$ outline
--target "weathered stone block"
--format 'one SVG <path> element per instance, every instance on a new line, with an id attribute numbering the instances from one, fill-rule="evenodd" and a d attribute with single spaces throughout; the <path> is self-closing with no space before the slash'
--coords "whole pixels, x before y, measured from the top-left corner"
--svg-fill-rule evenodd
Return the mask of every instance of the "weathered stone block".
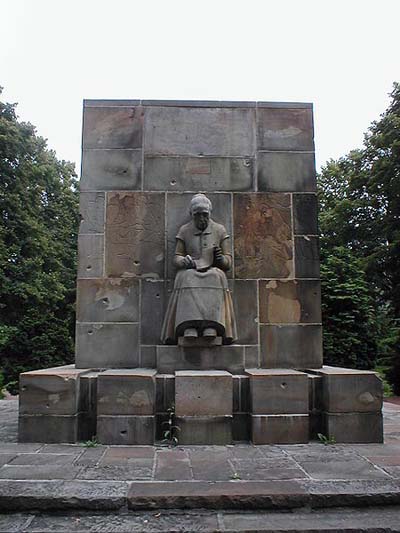
<path id="1" fill-rule="evenodd" d="M 164 194 L 158 193 L 144 193 L 140 192 L 128 193 L 121 193 L 117 192 L 108 194 L 106 221 L 106 272 L 108 276 L 127 277 L 138 277 L 158 279 L 164 279 L 164 215 L 165 201 Z"/>
<path id="2" fill-rule="evenodd" d="M 144 110 L 138 106 L 130 107 L 85 107 L 84 111 L 83 126 L 83 149 L 96 148 L 105 148 L 109 149 L 114 148 L 142 148 L 142 137 Z"/>
<path id="3" fill-rule="evenodd" d="M 175 413 L 177 417 L 184 416 L 196 417 L 207 416 L 225 416 L 232 415 L 233 401 L 233 392 L 232 375 L 225 371 L 212 370 L 208 371 L 175 371 Z"/>
<path id="4" fill-rule="evenodd" d="M 155 383 L 156 370 L 150 369 L 142 369 L 138 368 L 133 370 L 123 369 L 118 369 L 109 370 L 100 374 L 98 378 L 97 403 L 97 409 L 98 415 L 152 415 L 155 413 L 156 395 L 156 381 Z"/>
<path id="5" fill-rule="evenodd" d="M 156 374 L 156 413 L 166 413 L 168 409 L 172 408 L 175 404 L 175 376 L 172 374 Z"/>
<path id="6" fill-rule="evenodd" d="M 297 278 L 319 278 L 320 274 L 319 245 L 319 241 L 318 237 L 298 236 L 300 237 L 295 237 L 295 272 Z"/>
<path id="7" fill-rule="evenodd" d="M 293 260 L 290 195 L 283 194 L 246 193 L 234 195 L 233 214 L 234 218 L 235 252 L 235 274 L 237 278 L 287 278 L 293 276 Z"/>
<path id="8" fill-rule="evenodd" d="M 156 368 L 157 366 L 157 362 L 156 347 L 155 345 L 153 346 L 140 346 L 140 362 L 139 366 L 145 368 Z"/>
<path id="9" fill-rule="evenodd" d="M 261 325 L 260 330 L 261 342 L 260 357 L 262 367 L 269 368 L 292 368 L 296 369 L 319 368 L 322 366 L 322 327 L 318 325 Z M 308 364 L 311 361 L 315 361 L 313 365 Z"/>
<path id="10" fill-rule="evenodd" d="M 232 293 L 238 336 L 237 343 L 242 344 L 258 344 L 258 317 L 257 294 L 257 280 L 232 280 L 229 284 Z"/>
<path id="11" fill-rule="evenodd" d="M 79 211 L 80 217 L 80 233 L 84 234 L 91 233 L 104 233 L 105 221 L 105 193 L 101 192 L 80 192 L 80 199 Z"/>
<path id="12" fill-rule="evenodd" d="M 142 280 L 141 285 L 141 343 L 148 345 L 155 345 L 161 342 L 160 339 L 162 326 L 166 309 L 166 302 L 167 298 L 165 285 L 163 281 Z"/>
<path id="13" fill-rule="evenodd" d="M 61 368 L 56 368 L 25 372 L 20 374 L 20 383 L 19 410 L 20 414 L 45 415 L 73 415 L 77 414 L 79 407 L 80 375 L 81 377 L 86 371 L 73 368 Z"/>
<path id="14" fill-rule="evenodd" d="M 323 433 L 327 436 L 332 437 L 339 443 L 366 443 L 383 442 L 383 423 L 382 414 L 378 412 L 376 413 L 323 413 L 324 427 Z"/>
<path id="15" fill-rule="evenodd" d="M 193 193 L 169 193 L 167 196 L 167 272 L 168 279 L 174 279 L 176 270 L 172 263 L 176 245 L 176 236 L 180 227 L 190 221 L 190 212 L 189 214 L 190 201 L 193 196 Z M 232 202 L 230 194 L 216 193 L 206 194 L 212 203 L 212 209 L 211 218 L 216 222 L 223 225 L 226 229 L 228 234 L 232 236 L 232 229 L 231 210 Z M 227 272 L 228 277 L 231 276 L 231 272 Z"/>
<path id="16" fill-rule="evenodd" d="M 312 109 L 308 108 L 274 108 L 257 108 L 257 146 L 259 150 L 314 150 L 313 133 L 313 124 Z"/>
<path id="17" fill-rule="evenodd" d="M 246 413 L 250 410 L 249 392 L 249 375 L 232 375 L 233 393 L 233 413 Z"/>
<path id="18" fill-rule="evenodd" d="M 90 368 L 94 369 L 103 368 L 134 368 L 138 366 L 139 358 L 139 324 L 91 323 L 77 324 L 76 333 L 76 364 L 77 368 Z"/>
<path id="19" fill-rule="evenodd" d="M 103 273 L 104 251 L 104 235 L 94 234 L 81 234 L 78 238 L 78 278 L 91 278 L 102 277 Z"/>
<path id="20" fill-rule="evenodd" d="M 146 109 L 145 138 L 145 154 L 183 155 L 251 156 L 255 151 L 255 137 L 254 132 L 255 110 L 243 108 L 198 108 L 170 107 L 151 107 Z"/>
<path id="21" fill-rule="evenodd" d="M 254 158 L 186 157 L 146 156 L 144 163 L 145 167 L 144 176 L 144 190 L 191 191 L 196 192 L 200 190 L 209 191 L 246 191 L 253 190 Z"/>
<path id="22" fill-rule="evenodd" d="M 100 443 L 111 445 L 153 445 L 155 438 L 155 416 L 106 416 L 100 415 L 97 420 L 97 437 Z"/>
<path id="23" fill-rule="evenodd" d="M 377 412 L 381 410 L 383 399 L 383 387 L 382 382 L 375 372 L 369 371 L 364 371 L 335 367 L 324 366 L 323 368 L 315 371 L 322 377 L 322 409 L 331 413 Z"/>
<path id="24" fill-rule="evenodd" d="M 294 194 L 293 199 L 294 234 L 298 235 L 318 235 L 318 209 L 317 196 L 314 194 Z"/>
<path id="25" fill-rule="evenodd" d="M 254 345 L 252 346 L 246 346 L 244 347 L 245 353 L 245 368 L 258 368 L 260 365 L 260 349 L 259 345 Z"/>
<path id="26" fill-rule="evenodd" d="M 285 323 L 321 323 L 321 292 L 319 280 L 297 280 L 285 281 L 273 280 L 269 281 L 259 280 L 259 297 L 260 323 L 284 324 Z"/>
<path id="27" fill-rule="evenodd" d="M 309 418 L 308 414 L 297 414 L 289 415 L 251 415 L 251 439 L 254 444 L 290 444 L 307 443 L 309 435 Z"/>
<path id="28" fill-rule="evenodd" d="M 84 150 L 82 156 L 82 176 L 80 182 L 80 187 L 81 191 L 92 190 L 102 190 L 106 191 L 117 190 L 136 190 L 141 189 L 142 159 L 142 149 L 130 150 L 113 149 L 101 150 L 96 149 L 94 150 Z"/>
<path id="29" fill-rule="evenodd" d="M 179 437 L 179 444 L 184 445 L 227 445 L 232 443 L 232 416 L 211 417 L 176 417 L 176 425 L 180 428 Z"/>
<path id="30" fill-rule="evenodd" d="M 80 386 L 79 409 L 81 413 L 80 424 L 80 435 L 82 440 L 90 440 L 96 435 L 97 431 L 97 379 L 100 372 L 87 372 L 80 377 Z"/>
<path id="31" fill-rule="evenodd" d="M 243 374 L 244 368 L 244 347 L 240 345 L 220 346 L 208 348 L 190 348 L 175 346 L 167 346 L 159 345 L 157 348 L 157 368 L 160 373 L 173 373 L 177 370 L 225 370 L 233 374 Z"/>
<path id="32" fill-rule="evenodd" d="M 73 415 L 19 415 L 18 438 L 18 442 L 34 442 L 57 443 L 74 443 L 81 440 L 80 429 L 80 415 L 77 414 Z"/>
<path id="33" fill-rule="evenodd" d="M 306 374 L 289 369 L 253 369 L 246 372 L 250 378 L 250 402 L 252 414 L 268 415 L 269 414 L 308 414 L 309 408 L 309 398 L 308 379 Z"/>
<path id="34" fill-rule="evenodd" d="M 316 183 L 315 162 L 314 153 L 286 152 L 259 152 L 257 156 L 258 180 L 258 190 L 269 192 L 314 192 L 316 189 Z"/>
<path id="35" fill-rule="evenodd" d="M 232 441 L 250 441 L 250 429 L 251 423 L 250 416 L 246 413 L 237 413 L 233 415 L 232 424 Z"/>
<path id="36" fill-rule="evenodd" d="M 106 279 L 102 278 L 100 279 L 84 279 L 78 280 L 77 287 L 77 320 L 80 322 L 138 322 L 139 318 L 139 280 L 118 278 Z"/>

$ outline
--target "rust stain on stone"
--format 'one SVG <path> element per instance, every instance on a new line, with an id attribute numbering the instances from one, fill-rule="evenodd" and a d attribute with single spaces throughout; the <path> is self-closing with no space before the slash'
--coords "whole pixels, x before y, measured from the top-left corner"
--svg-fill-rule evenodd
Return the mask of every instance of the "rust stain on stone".
<path id="1" fill-rule="evenodd" d="M 283 323 L 299 323 L 301 320 L 301 304 L 298 292 L 298 285 L 296 281 L 289 281 L 285 282 L 273 280 L 267 283 L 261 281 L 259 294 L 260 300 L 260 319 L 262 323 L 272 323 L 276 324 Z"/>
<path id="2" fill-rule="evenodd" d="M 234 195 L 234 224 L 235 246 L 235 261 L 236 277 L 241 278 L 287 278 L 292 276 L 293 270 L 292 264 L 293 250 L 291 224 L 290 195 L 278 193 L 248 193 L 250 194 Z"/>

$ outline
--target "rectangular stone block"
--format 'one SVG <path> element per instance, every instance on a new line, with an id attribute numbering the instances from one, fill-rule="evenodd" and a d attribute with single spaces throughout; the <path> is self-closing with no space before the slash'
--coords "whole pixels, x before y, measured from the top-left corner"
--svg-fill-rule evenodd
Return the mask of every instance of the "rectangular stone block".
<path id="1" fill-rule="evenodd" d="M 96 234 L 82 234 L 78 236 L 78 278 L 94 278 L 103 276 L 104 250 L 104 235 Z"/>
<path id="2" fill-rule="evenodd" d="M 383 421 L 381 413 L 323 413 L 324 427 L 324 434 L 329 437 L 333 437 L 337 443 L 379 443 L 383 442 Z"/>
<path id="3" fill-rule="evenodd" d="M 310 411 L 318 411 L 322 410 L 323 406 L 322 383 L 322 376 L 310 373 L 308 374 L 309 396 L 309 407 Z"/>
<path id="4" fill-rule="evenodd" d="M 167 413 L 167 410 L 171 408 L 175 405 L 175 376 L 172 374 L 156 374 L 156 413 Z"/>
<path id="5" fill-rule="evenodd" d="M 321 289 L 319 280 L 293 280 L 287 281 L 271 280 L 271 281 L 259 280 L 259 297 L 260 323 L 279 324 L 310 323 L 321 323 Z"/>
<path id="6" fill-rule="evenodd" d="M 100 372 L 89 372 L 80 377 L 80 402 L 79 410 L 81 411 L 80 426 L 80 431 L 81 439 L 85 441 L 93 438 L 97 433 L 97 379 Z"/>
<path id="7" fill-rule="evenodd" d="M 79 407 L 80 378 L 86 371 L 73 368 L 67 368 L 61 367 L 57 368 L 40 370 L 21 373 L 20 378 L 19 410 L 20 414 L 45 415 L 73 415 L 77 414 Z"/>
<path id="8" fill-rule="evenodd" d="M 312 109 L 308 108 L 257 108 L 257 149 L 262 150 L 314 150 L 313 133 L 313 122 Z"/>
<path id="9" fill-rule="evenodd" d="M 299 236 L 295 238 L 295 273 L 297 278 L 320 278 L 319 238 L 318 237 L 310 236 Z"/>
<path id="10" fill-rule="evenodd" d="M 79 211 L 80 217 L 80 227 L 79 232 L 83 234 L 104 233 L 105 223 L 105 193 L 101 192 L 80 192 L 80 199 Z"/>
<path id="11" fill-rule="evenodd" d="M 100 415 L 97 420 L 97 438 L 101 444 L 114 445 L 153 445 L 155 440 L 155 416 L 106 416 Z"/>
<path id="12" fill-rule="evenodd" d="M 294 194 L 293 199 L 294 234 L 298 235 L 318 235 L 318 203 L 316 194 L 305 194 Z"/>
<path id="13" fill-rule="evenodd" d="M 83 121 L 83 149 L 98 148 L 108 149 L 115 148 L 141 148 L 142 144 L 144 111 L 140 106 L 132 106 L 130 107 L 85 107 Z"/>
<path id="14" fill-rule="evenodd" d="M 298 152 L 258 152 L 257 157 L 258 181 L 258 190 L 269 192 L 316 192 L 316 183 L 315 160 L 314 153 Z"/>
<path id="15" fill-rule="evenodd" d="M 129 192 L 123 193 L 116 192 L 108 194 L 106 221 L 106 272 L 108 276 L 117 277 L 137 277 L 159 279 L 164 279 L 164 239 L 165 201 L 164 194 L 158 193 Z"/>
<path id="16" fill-rule="evenodd" d="M 181 226 L 191 220 L 189 210 L 191 198 L 193 197 L 193 193 L 167 193 L 167 205 L 166 209 L 167 217 L 167 275 L 168 279 L 174 279 L 176 270 L 172 263 L 176 245 L 176 236 Z M 231 215 L 232 201 L 231 194 L 217 193 L 206 194 L 212 203 L 212 211 L 211 218 L 216 222 L 223 225 L 226 229 L 228 234 L 232 236 L 232 219 Z M 227 274 L 229 278 L 233 274 L 229 272 Z"/>
<path id="17" fill-rule="evenodd" d="M 145 167 L 144 174 L 144 190 L 185 191 L 251 191 L 254 187 L 254 158 L 202 157 L 190 157 L 146 156 L 144 163 Z"/>
<path id="18" fill-rule="evenodd" d="M 216 370 L 204 371 L 175 371 L 175 414 L 179 417 L 226 416 L 232 415 L 233 403 L 233 391 L 232 376 L 229 372 Z"/>
<path id="19" fill-rule="evenodd" d="M 18 429 L 18 442 L 34 442 L 57 443 L 74 443 L 80 441 L 81 437 L 79 425 L 80 421 L 80 415 L 77 414 L 73 415 L 20 415 Z"/>
<path id="20" fill-rule="evenodd" d="M 180 428 L 179 435 L 179 445 L 228 445 L 232 443 L 232 416 L 211 417 L 176 417 L 176 425 Z"/>
<path id="21" fill-rule="evenodd" d="M 322 365 L 322 327 L 319 325 L 261 325 L 260 329 L 261 343 L 260 353 L 261 365 L 266 368 L 292 368 L 301 370 L 308 368 L 320 368 Z M 308 364 L 311 361 L 315 361 L 313 365 Z"/>
<path id="22" fill-rule="evenodd" d="M 237 413 L 233 415 L 232 424 L 232 440 L 237 442 L 241 442 L 246 441 L 247 443 L 250 439 L 250 416 L 246 413 Z"/>
<path id="23" fill-rule="evenodd" d="M 157 364 L 156 346 L 142 346 L 144 345 L 140 346 L 140 362 L 139 366 L 145 368 L 156 368 Z"/>
<path id="24" fill-rule="evenodd" d="M 118 369 L 109 370 L 100 374 L 98 378 L 97 403 L 97 411 L 98 415 L 152 415 L 155 413 L 156 395 L 156 375 L 157 371 L 152 369 L 142 369 L 138 368 L 133 370 L 123 369 Z"/>
<path id="25" fill-rule="evenodd" d="M 309 430 L 309 418 L 308 414 L 297 414 L 293 415 L 251 415 L 251 439 L 254 444 L 258 445 L 267 444 L 299 444 L 308 442 Z"/>
<path id="26" fill-rule="evenodd" d="M 251 411 L 253 415 L 286 414 L 308 414 L 309 408 L 309 394 L 307 374 L 289 369 L 253 369 L 246 372 L 250 378 L 250 399 Z"/>
<path id="27" fill-rule="evenodd" d="M 172 107 L 148 107 L 146 111 L 145 134 L 145 154 L 205 156 L 209 155 L 230 156 L 252 156 L 255 151 L 255 137 L 254 133 L 255 115 L 255 110 L 247 108 L 194 108 Z"/>
<path id="28" fill-rule="evenodd" d="M 258 368 L 260 365 L 260 348 L 258 344 L 256 345 L 251 346 L 246 346 L 244 347 L 245 351 L 245 368 Z"/>
<path id="29" fill-rule="evenodd" d="M 322 379 L 322 409 L 331 413 L 378 412 L 382 409 L 383 397 L 383 388 L 382 381 L 375 372 L 369 371 L 364 371 L 334 367 L 325 366 L 321 369 L 315 370 Z"/>
<path id="30" fill-rule="evenodd" d="M 139 328 L 138 324 L 95 323 L 85 323 L 76 325 L 76 364 L 77 368 L 95 369 L 102 368 L 134 368 L 138 366 L 139 358 Z"/>
<path id="31" fill-rule="evenodd" d="M 148 345 L 156 345 L 160 343 L 162 326 L 166 310 L 167 291 L 164 281 L 142 280 L 141 283 L 141 343 Z"/>
<path id="32" fill-rule="evenodd" d="M 238 336 L 237 343 L 242 344 L 258 344 L 258 317 L 257 294 L 257 280 L 237 280 L 230 281 L 229 285 L 232 293 Z"/>
<path id="33" fill-rule="evenodd" d="M 233 413 L 246 413 L 250 410 L 249 392 L 249 375 L 232 375 L 233 393 Z"/>
<path id="34" fill-rule="evenodd" d="M 284 278 L 293 277 L 293 260 L 291 217 L 291 206 L 290 195 L 283 194 L 243 193 L 234 196 L 233 211 L 234 222 L 235 274 L 237 278 L 247 279 L 268 278 Z"/>
<path id="35" fill-rule="evenodd" d="M 205 347 L 199 348 L 192 347 L 188 348 L 173 345 L 169 346 L 158 345 L 157 348 L 157 367 L 159 372 L 170 374 L 178 370 L 225 370 L 233 374 L 243 374 L 244 368 L 244 347 L 240 345 L 230 345 L 218 346 L 209 348 Z"/>
<path id="36" fill-rule="evenodd" d="M 141 189 L 142 163 L 142 149 L 137 149 L 133 150 L 127 149 L 94 149 L 90 150 L 84 150 L 82 156 L 82 174 L 80 182 L 80 191 L 95 190 L 107 191 L 118 190 L 136 190 Z"/>
<path id="37" fill-rule="evenodd" d="M 82 279 L 77 281 L 77 320 L 81 322 L 139 322 L 139 281 L 131 278 L 115 278 L 109 279 L 99 278 L 97 279 Z"/>

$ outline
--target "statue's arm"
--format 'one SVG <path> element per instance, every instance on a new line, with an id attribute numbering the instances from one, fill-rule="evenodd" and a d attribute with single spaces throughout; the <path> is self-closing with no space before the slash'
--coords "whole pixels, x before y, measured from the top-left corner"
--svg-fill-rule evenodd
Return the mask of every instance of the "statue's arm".
<path id="1" fill-rule="evenodd" d="M 189 261 L 187 257 L 185 244 L 183 240 L 178 237 L 176 240 L 176 244 L 175 253 L 173 261 L 175 267 L 180 269 L 195 268 L 194 263 Z"/>
<path id="2" fill-rule="evenodd" d="M 215 260 L 216 266 L 222 270 L 227 271 L 231 269 L 232 264 L 232 260 L 230 242 L 229 236 L 225 236 L 220 243 L 220 247 L 216 249 L 215 254 Z"/>

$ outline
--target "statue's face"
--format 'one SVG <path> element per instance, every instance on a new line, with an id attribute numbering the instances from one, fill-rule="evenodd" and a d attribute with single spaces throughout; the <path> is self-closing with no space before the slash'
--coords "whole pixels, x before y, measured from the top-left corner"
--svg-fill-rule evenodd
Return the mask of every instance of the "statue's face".
<path id="1" fill-rule="evenodd" d="M 207 227 L 209 222 L 210 213 L 202 207 L 199 206 L 199 208 L 193 210 L 192 215 L 193 220 L 195 225 L 200 231 L 204 231 Z"/>

